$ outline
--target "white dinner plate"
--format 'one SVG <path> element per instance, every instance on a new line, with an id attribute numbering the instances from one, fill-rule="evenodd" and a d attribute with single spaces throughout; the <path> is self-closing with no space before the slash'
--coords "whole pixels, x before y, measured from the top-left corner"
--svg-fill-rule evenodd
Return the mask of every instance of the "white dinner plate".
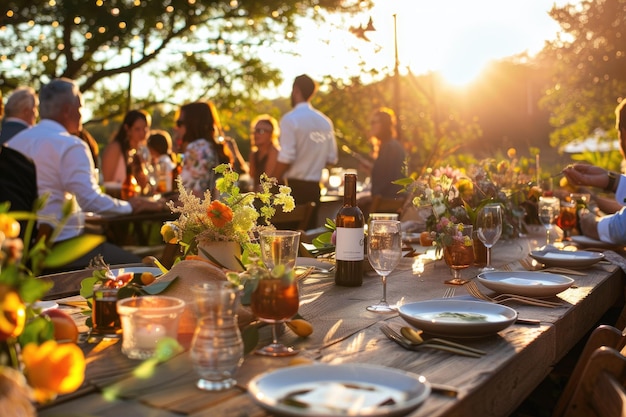
<path id="1" fill-rule="evenodd" d="M 448 299 L 415 302 L 406 304 L 399 307 L 398 312 L 403 319 L 415 327 L 429 334 L 450 337 L 482 337 L 492 335 L 508 327 L 515 322 L 517 315 L 516 311 L 506 306 L 488 302 Z"/>
<path id="2" fill-rule="evenodd" d="M 57 309 L 59 306 L 57 302 L 53 301 L 49 300 L 51 301 L 38 301 L 33 304 L 33 307 L 40 310 L 42 312 L 53 309 Z"/>
<path id="3" fill-rule="evenodd" d="M 586 236 L 580 235 L 571 236 L 572 243 L 573 242 L 580 247 L 585 248 L 590 248 L 611 249 L 618 249 L 623 247 L 623 245 L 618 245 L 594 239 Z"/>
<path id="4" fill-rule="evenodd" d="M 328 270 L 334 266 L 333 262 L 323 261 L 315 258 L 303 257 L 297 257 L 296 262 L 296 267 L 313 267 L 318 268 L 322 270 Z"/>
<path id="5" fill-rule="evenodd" d="M 327 417 L 344 416 L 401 416 L 416 408 L 427 398 L 431 391 L 430 385 L 424 377 L 408 372 L 386 367 L 366 364 L 314 364 L 283 368 L 258 375 L 249 382 L 248 391 L 254 400 L 263 408 L 278 415 Z"/>
<path id="6" fill-rule="evenodd" d="M 478 281 L 486 287 L 500 293 L 505 293 L 533 297 L 551 297 L 567 289 L 574 283 L 573 279 L 563 275 L 543 272 L 517 271 L 508 272 L 500 271 L 480 273 L 477 277 Z"/>
<path id="7" fill-rule="evenodd" d="M 137 267 L 133 267 L 117 268 L 111 269 L 111 271 L 115 277 L 116 277 L 124 273 L 134 273 L 132 274 L 147 272 L 151 272 L 156 278 L 164 273 L 157 267 L 147 267 L 139 266 Z"/>
<path id="8" fill-rule="evenodd" d="M 547 266 L 561 267 L 582 268 L 589 267 L 604 259 L 604 254 L 599 252 L 585 251 L 584 250 L 578 251 L 545 250 L 530 251 L 530 256 Z"/>

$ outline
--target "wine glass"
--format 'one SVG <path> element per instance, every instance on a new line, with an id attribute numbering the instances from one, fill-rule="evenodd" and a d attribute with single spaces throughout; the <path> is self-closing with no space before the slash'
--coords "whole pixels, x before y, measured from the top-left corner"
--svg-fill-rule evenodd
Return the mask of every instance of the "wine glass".
<path id="1" fill-rule="evenodd" d="M 446 281 L 447 284 L 462 285 L 469 281 L 461 279 L 460 270 L 467 268 L 472 265 L 474 261 L 473 242 L 472 238 L 473 226 L 469 225 L 454 225 L 444 238 L 443 251 L 444 259 L 446 263 L 453 271 L 453 279 Z"/>
<path id="2" fill-rule="evenodd" d="M 556 223 L 563 231 L 563 241 L 567 241 L 571 240 L 571 230 L 575 228 L 577 224 L 577 203 L 574 201 L 561 201 L 560 204 L 560 211 Z"/>
<path id="3" fill-rule="evenodd" d="M 538 215 L 539 219 L 542 224 L 546 229 L 546 246 L 550 246 L 550 232 L 560 211 L 560 202 L 558 198 L 551 196 L 540 196 L 538 203 Z"/>
<path id="4" fill-rule="evenodd" d="M 284 322 L 292 317 L 299 311 L 299 294 L 298 285 L 293 272 L 298 251 L 300 233 L 295 231 L 279 230 L 265 230 L 260 232 L 259 236 L 262 258 L 265 265 L 271 272 L 270 277 L 259 279 L 256 288 L 251 295 L 251 310 L 259 319 L 272 325 L 272 342 L 268 345 L 255 351 L 258 354 L 268 356 L 285 356 L 294 355 L 299 352 L 292 347 L 287 347 L 277 341 L 277 325 Z"/>
<path id="5" fill-rule="evenodd" d="M 386 313 L 395 312 L 396 308 L 389 305 L 386 299 L 386 277 L 393 271 L 400 261 L 401 255 L 401 229 L 400 222 L 396 220 L 372 220 L 368 232 L 368 260 L 373 269 L 381 276 L 383 288 L 383 292 L 382 299 L 376 304 L 367 307 L 368 311 L 380 313 Z"/>
<path id="6" fill-rule="evenodd" d="M 479 210 L 476 221 L 477 233 L 478 237 L 487 249 L 487 264 L 481 271 L 492 271 L 495 269 L 491 264 L 491 249 L 500 238 L 502 231 L 502 210 L 500 204 L 488 204 Z"/>

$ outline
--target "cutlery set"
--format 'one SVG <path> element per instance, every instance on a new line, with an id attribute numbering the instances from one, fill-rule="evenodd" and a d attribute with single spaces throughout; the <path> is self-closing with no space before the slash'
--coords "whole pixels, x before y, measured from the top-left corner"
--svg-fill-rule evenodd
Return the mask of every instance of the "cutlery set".
<path id="1" fill-rule="evenodd" d="M 492 297 L 482 292 L 474 281 L 470 281 L 464 286 L 469 294 L 478 299 L 499 304 L 503 304 L 509 301 L 514 301 L 525 304 L 543 307 L 557 307 L 562 306 L 562 303 L 518 295 L 512 294 L 502 294 Z"/>
<path id="2" fill-rule="evenodd" d="M 444 339 L 437 338 L 419 341 L 412 339 L 410 339 L 393 330 L 387 325 L 383 324 L 380 328 L 387 338 L 388 338 L 407 350 L 418 351 L 425 349 L 433 349 L 445 351 L 464 356 L 478 358 L 486 354 L 486 352 L 478 349 Z"/>

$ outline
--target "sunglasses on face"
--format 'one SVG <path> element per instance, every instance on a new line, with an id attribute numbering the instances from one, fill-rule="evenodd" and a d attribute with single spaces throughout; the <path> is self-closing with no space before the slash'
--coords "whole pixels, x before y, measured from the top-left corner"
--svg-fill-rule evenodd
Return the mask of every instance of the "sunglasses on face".
<path id="1" fill-rule="evenodd" d="M 268 129 L 261 128 L 257 128 L 253 130 L 253 133 L 258 134 L 271 133 L 272 131 Z"/>
<path id="2" fill-rule="evenodd" d="M 182 127 L 184 125 L 184 121 L 179 119 L 179 120 L 176 121 L 176 126 L 178 127 Z"/>

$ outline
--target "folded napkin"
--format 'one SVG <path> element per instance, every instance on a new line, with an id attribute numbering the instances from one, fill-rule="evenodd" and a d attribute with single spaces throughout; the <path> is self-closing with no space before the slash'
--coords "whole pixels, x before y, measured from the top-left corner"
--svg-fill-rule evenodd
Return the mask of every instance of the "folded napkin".
<path id="1" fill-rule="evenodd" d="M 323 413 L 333 412 L 348 415 L 359 415 L 363 413 L 371 413 L 382 405 L 394 399 L 398 400 L 396 391 L 381 387 L 365 386 L 361 386 L 354 384 L 330 383 L 326 383 L 302 394 L 293 395 L 293 399 L 308 406 L 311 411 Z"/>

